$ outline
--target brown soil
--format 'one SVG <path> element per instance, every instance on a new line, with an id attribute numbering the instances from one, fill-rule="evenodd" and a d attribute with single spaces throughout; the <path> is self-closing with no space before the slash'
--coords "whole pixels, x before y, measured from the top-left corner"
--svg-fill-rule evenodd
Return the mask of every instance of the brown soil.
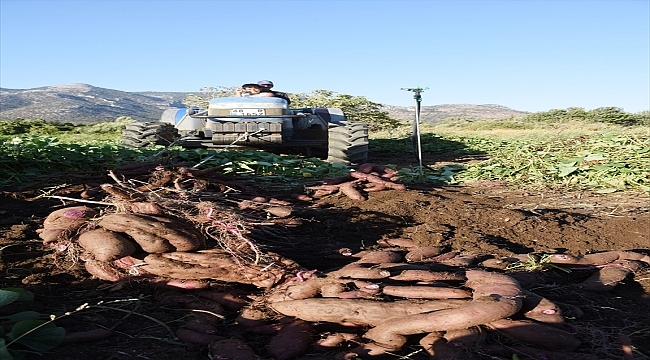
<path id="1" fill-rule="evenodd" d="M 575 255 L 610 250 L 626 250 L 650 254 L 650 200 L 647 195 L 638 193 L 620 193 L 597 195 L 585 192 L 573 193 L 531 192 L 512 190 L 497 183 L 483 183 L 462 187 L 413 185 L 404 191 L 389 190 L 372 193 L 367 201 L 353 201 L 344 196 L 337 195 L 320 200 L 322 207 L 296 206 L 294 216 L 304 220 L 303 226 L 283 229 L 271 238 L 255 237 L 262 246 L 294 260 L 308 269 L 326 270 L 342 264 L 327 258 L 341 248 L 357 250 L 374 245 L 378 240 L 400 237 L 413 239 L 423 244 L 441 245 L 453 250 L 477 254 L 483 257 L 535 253 L 566 253 Z M 35 302 L 15 303 L 0 309 L 2 315 L 27 310 L 60 315 L 88 303 L 91 307 L 58 320 L 58 325 L 71 332 L 105 327 L 113 329 L 113 336 L 98 341 L 60 346 L 43 356 L 30 355 L 27 359 L 208 359 L 207 346 L 180 343 L 171 339 L 171 334 L 161 323 L 173 331 L 181 325 L 187 313 L 182 310 L 161 306 L 153 296 L 160 290 L 137 281 L 117 289 L 92 277 L 79 266 L 57 264 L 53 253 L 42 246 L 36 232 L 49 213 L 64 206 L 61 200 L 38 198 L 39 191 L 4 192 L 1 199 L 0 247 L 12 245 L 2 249 L 0 287 L 21 287 L 35 293 Z M 578 307 L 585 315 L 567 318 L 582 342 L 577 353 L 592 354 L 603 359 L 623 359 L 619 335 L 629 336 L 636 351 L 632 358 L 647 359 L 650 354 L 650 273 L 645 268 L 608 293 L 593 293 L 573 286 L 590 275 L 588 271 L 566 273 L 549 268 L 543 271 L 519 272 L 518 278 L 537 293 L 561 304 Z M 269 336 L 242 334 L 236 335 L 244 338 L 263 357 Z M 475 359 L 509 359 L 477 350 L 473 355 Z M 57 195 L 77 196 L 79 186 L 56 191 Z M 332 356 L 309 353 L 300 359 L 326 359 Z M 138 299 L 104 307 L 95 305 L 121 299 Z M 413 349 L 409 359 L 429 358 Z M 223 324 L 225 328 L 234 326 L 230 319 Z M 494 344 L 503 340 L 498 338 L 489 338 Z"/>

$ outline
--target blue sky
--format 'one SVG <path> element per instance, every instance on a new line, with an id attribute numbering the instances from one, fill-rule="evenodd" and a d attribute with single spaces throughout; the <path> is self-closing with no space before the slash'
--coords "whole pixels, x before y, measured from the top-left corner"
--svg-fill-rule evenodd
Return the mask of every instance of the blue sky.
<path id="1" fill-rule="evenodd" d="M 412 105 L 412 94 L 399 88 L 420 86 L 430 88 L 423 93 L 423 104 L 497 104 L 525 111 L 544 111 L 556 108 L 617 106 L 631 113 L 650 109 L 650 0 L 576 1 L 380 1 L 294 1 L 89 0 L 67 1 L 0 0 L 0 88 L 22 89 L 73 83 L 82 83 L 124 91 L 196 91 L 205 86 L 232 86 L 263 79 L 275 81 L 275 89 L 295 93 L 323 89 L 354 95 L 362 95 L 375 102 L 393 105 Z"/>

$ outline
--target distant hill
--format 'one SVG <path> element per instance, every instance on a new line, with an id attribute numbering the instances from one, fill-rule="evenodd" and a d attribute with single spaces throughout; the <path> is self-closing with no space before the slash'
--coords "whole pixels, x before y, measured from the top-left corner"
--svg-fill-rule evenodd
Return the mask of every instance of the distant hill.
<path id="1" fill-rule="evenodd" d="M 490 104 L 481 105 L 461 104 L 441 104 L 443 105 L 425 106 L 421 106 L 420 117 L 420 122 L 434 124 L 450 118 L 461 118 L 477 120 L 490 120 L 511 118 L 520 118 L 530 113 L 528 112 L 514 110 L 505 106 Z M 412 121 L 415 117 L 415 106 L 407 107 L 385 105 L 384 109 L 389 113 L 392 118 Z"/>
<path id="2" fill-rule="evenodd" d="M 148 121 L 158 120 L 165 108 L 182 106 L 181 101 L 189 93 L 177 92 L 127 92 L 96 87 L 85 84 L 68 84 L 20 90 L 0 88 L 0 119 L 43 119 L 49 121 L 80 122 L 90 122 L 111 121 L 121 116 L 129 116 L 137 120 Z"/>
<path id="3" fill-rule="evenodd" d="M 121 116 L 128 116 L 140 121 L 157 121 L 165 108 L 182 106 L 181 101 L 191 92 L 127 92 L 97 87 L 85 84 L 64 84 L 66 85 L 51 86 L 28 89 L 10 89 L 0 88 L 0 119 L 8 120 L 19 119 L 41 119 L 49 121 L 74 122 L 92 122 L 111 121 Z M 497 119 L 523 116 L 528 113 L 497 105 L 488 105 L 451 104 L 447 105 L 422 106 L 420 120 L 425 123 L 435 123 L 449 118 L 488 119 Z M 414 107 L 406 107 L 386 105 L 384 109 L 395 119 L 410 121 L 414 119 Z"/>

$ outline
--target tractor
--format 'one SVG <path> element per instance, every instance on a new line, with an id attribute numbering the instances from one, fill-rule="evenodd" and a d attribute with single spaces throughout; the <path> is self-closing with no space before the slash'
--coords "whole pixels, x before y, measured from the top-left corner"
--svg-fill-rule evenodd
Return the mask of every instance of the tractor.
<path id="1" fill-rule="evenodd" d="M 366 162 L 368 154 L 368 124 L 361 122 L 349 122 L 340 108 L 307 108 L 291 109 L 285 99 L 273 97 L 245 97 L 223 97 L 210 100 L 207 109 L 193 108 L 171 108 L 164 111 L 158 122 L 139 122 L 128 125 L 122 135 L 122 144 L 129 147 L 144 147 L 151 144 L 164 145 L 174 144 L 187 148 L 235 148 L 257 149 L 278 153 L 296 153 L 312 157 L 318 157 L 332 163 L 341 163 L 347 165 L 357 165 Z"/>

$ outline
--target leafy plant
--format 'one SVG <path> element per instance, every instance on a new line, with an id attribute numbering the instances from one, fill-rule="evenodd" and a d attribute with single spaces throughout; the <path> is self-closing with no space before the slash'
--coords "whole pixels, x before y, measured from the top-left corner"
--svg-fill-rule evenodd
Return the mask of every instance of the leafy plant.
<path id="1" fill-rule="evenodd" d="M 65 335 L 65 329 L 57 326 L 51 320 L 46 320 L 48 316 L 32 311 L 24 311 L 14 314 L 0 317 L 0 359 L 7 360 L 18 360 L 23 358 L 30 353 L 41 353 L 53 349 L 61 344 Z M 0 307 L 8 305 L 17 301 L 32 301 L 34 297 L 33 293 L 20 288 L 4 288 L 0 290 Z M 10 329 L 7 333 L 5 329 Z"/>
<path id="2" fill-rule="evenodd" d="M 523 270 L 529 272 L 538 271 L 542 271 L 550 268 L 559 270 L 567 273 L 571 273 L 571 270 L 556 265 L 550 262 L 551 256 L 550 254 L 545 254 L 538 258 L 530 254 L 527 254 L 527 261 L 518 261 L 514 263 L 507 266 L 505 270 Z"/>

